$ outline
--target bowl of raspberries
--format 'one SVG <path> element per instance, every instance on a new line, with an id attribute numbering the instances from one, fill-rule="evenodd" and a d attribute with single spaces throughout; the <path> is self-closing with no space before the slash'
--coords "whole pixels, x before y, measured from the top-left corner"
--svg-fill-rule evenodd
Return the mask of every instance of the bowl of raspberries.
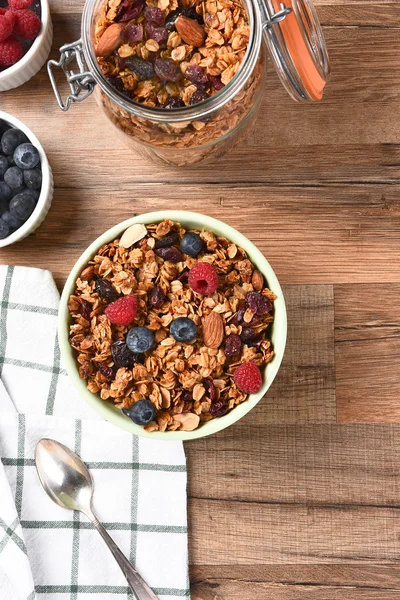
<path id="1" fill-rule="evenodd" d="M 0 92 L 21 86 L 33 77 L 41 68 L 46 61 L 50 52 L 53 34 L 48 0 L 0 0 Z"/>
<path id="2" fill-rule="evenodd" d="M 36 136 L 20 121 L 7 113 L 0 111 L 0 248 L 21 240 L 34 231 L 44 220 L 50 208 L 53 195 L 53 180 L 51 168 L 44 150 Z"/>

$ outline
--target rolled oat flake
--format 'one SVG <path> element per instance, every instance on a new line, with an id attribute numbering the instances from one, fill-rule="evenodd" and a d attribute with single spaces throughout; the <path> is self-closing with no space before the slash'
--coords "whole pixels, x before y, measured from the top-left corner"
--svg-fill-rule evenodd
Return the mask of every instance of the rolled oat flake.
<path id="1" fill-rule="evenodd" d="M 157 162 L 179 165 L 191 164 L 222 155 L 247 134 L 256 120 L 265 88 L 266 63 L 262 47 L 264 43 L 281 82 L 293 100 L 300 102 L 313 102 L 322 100 L 329 73 L 329 60 L 324 37 L 312 0 L 241 0 L 241 8 L 235 0 L 195 0 L 188 12 L 181 1 L 162 0 L 162 9 L 151 7 L 149 1 L 117 0 L 87 0 L 83 9 L 81 39 L 62 47 L 59 61 L 48 61 L 48 71 L 59 106 L 65 112 L 73 102 L 80 102 L 94 92 L 97 102 L 107 116 L 125 135 L 125 141 L 132 150 L 146 153 Z M 53 74 L 56 68 L 62 68 L 69 82 L 70 94 L 63 100 Z M 107 33 L 106 56 L 99 56 L 99 40 L 111 23 L 118 24 L 118 36 Z M 149 68 L 138 73 L 136 68 L 140 61 Z M 233 24 L 239 19 L 242 24 L 240 30 L 235 30 Z M 74 58 L 80 69 L 77 74 Z M 97 15 L 105 15 L 102 22 Z M 141 34 L 132 36 L 132 30 Z M 109 63 L 116 68 L 109 70 Z"/>

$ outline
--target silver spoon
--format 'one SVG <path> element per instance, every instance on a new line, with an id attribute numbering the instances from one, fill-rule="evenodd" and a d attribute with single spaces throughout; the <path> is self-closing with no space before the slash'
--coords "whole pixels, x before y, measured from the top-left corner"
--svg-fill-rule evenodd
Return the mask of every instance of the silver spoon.
<path id="1" fill-rule="evenodd" d="M 54 440 L 43 438 L 37 444 L 35 454 L 35 462 L 39 478 L 44 489 L 49 496 L 55 503 L 64 508 L 83 512 L 92 522 L 108 546 L 122 571 L 127 581 L 138 600 L 159 600 L 144 580 L 131 564 L 112 539 L 94 514 L 92 506 L 93 488 L 93 481 L 89 471 L 77 455 L 64 445 Z"/>

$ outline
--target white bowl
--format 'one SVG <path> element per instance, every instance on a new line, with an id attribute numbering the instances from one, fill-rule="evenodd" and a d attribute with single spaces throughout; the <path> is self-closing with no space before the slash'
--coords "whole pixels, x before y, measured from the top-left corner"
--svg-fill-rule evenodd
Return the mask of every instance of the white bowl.
<path id="1" fill-rule="evenodd" d="M 8 122 L 11 126 L 19 129 L 24 132 L 34 146 L 38 149 L 40 157 L 42 173 L 42 186 L 40 195 L 35 208 L 32 214 L 24 224 L 17 230 L 6 238 L 0 241 L 0 248 L 7 246 L 21 240 L 37 229 L 44 220 L 48 213 L 51 205 L 54 191 L 54 187 L 52 171 L 45 152 L 39 141 L 30 129 L 19 120 L 5 112 L 0 111 L 0 119 Z"/>
<path id="2" fill-rule="evenodd" d="M 41 10 L 42 30 L 26 54 L 14 65 L 0 72 L 0 92 L 5 91 L 21 86 L 32 78 L 42 67 L 46 61 L 50 52 L 53 39 L 53 30 L 48 0 L 41 0 Z"/>

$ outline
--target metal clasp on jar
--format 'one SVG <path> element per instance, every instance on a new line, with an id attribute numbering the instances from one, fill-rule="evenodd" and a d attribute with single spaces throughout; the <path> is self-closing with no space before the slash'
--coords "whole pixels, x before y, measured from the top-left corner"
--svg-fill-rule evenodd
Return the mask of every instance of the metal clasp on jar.
<path id="1" fill-rule="evenodd" d="M 67 111 L 72 102 L 82 102 L 94 91 L 95 81 L 90 72 L 88 71 L 82 48 L 82 39 L 65 45 L 60 48 L 60 59 L 58 62 L 54 60 L 50 60 L 47 65 L 49 77 L 58 103 L 62 111 Z M 56 82 L 54 71 L 55 67 L 63 70 L 71 91 L 64 102 Z M 78 66 L 80 72 L 76 72 L 69 66 L 74 60 Z"/>

